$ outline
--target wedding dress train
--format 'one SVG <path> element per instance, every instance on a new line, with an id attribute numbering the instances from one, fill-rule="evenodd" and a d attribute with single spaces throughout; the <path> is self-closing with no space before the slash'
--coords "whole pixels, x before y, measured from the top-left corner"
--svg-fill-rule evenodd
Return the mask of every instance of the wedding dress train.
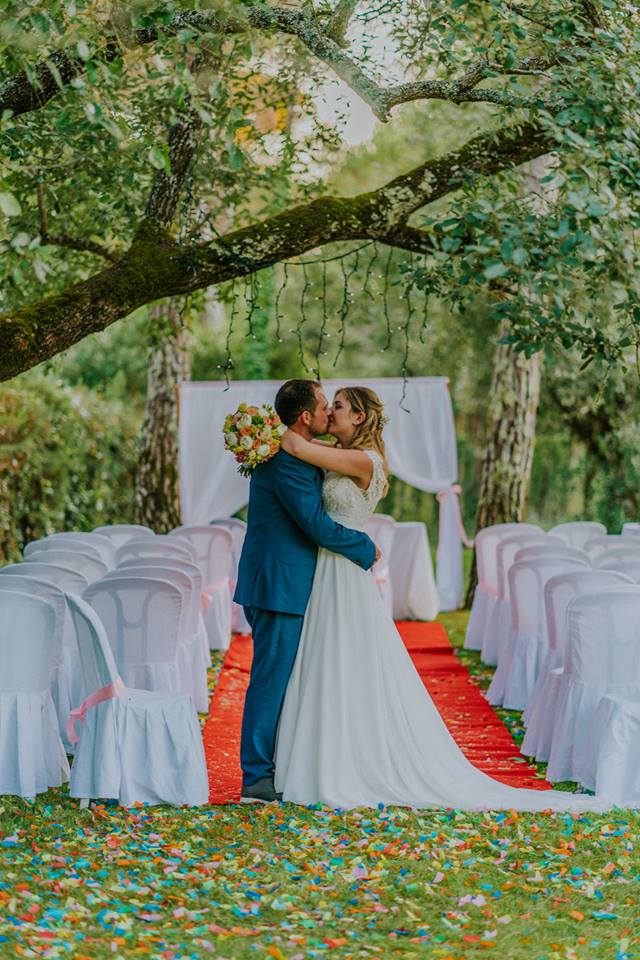
<path id="1" fill-rule="evenodd" d="M 284 800 L 300 804 L 320 803 L 340 808 L 394 804 L 418 808 L 441 807 L 475 809 L 594 811 L 607 808 L 593 797 L 552 790 L 542 791 L 509 787 L 482 773 L 466 759 L 447 729 L 420 678 L 398 632 L 380 598 L 374 576 L 339 555 L 320 549 L 297 655 L 285 697 L 277 738 L 275 783 Z M 323 486 L 324 505 L 333 519 L 350 528 L 363 529 L 382 494 L 385 482 L 382 461 L 377 452 L 367 451 L 373 462 L 373 476 L 367 491 L 361 490 L 349 477 L 328 473 Z"/>

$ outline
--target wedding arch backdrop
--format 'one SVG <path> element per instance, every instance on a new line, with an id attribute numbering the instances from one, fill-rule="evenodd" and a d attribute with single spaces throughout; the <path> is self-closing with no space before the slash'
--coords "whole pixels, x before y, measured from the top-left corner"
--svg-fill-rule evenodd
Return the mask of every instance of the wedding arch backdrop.
<path id="1" fill-rule="evenodd" d="M 421 490 L 437 494 L 440 505 L 437 562 L 437 583 L 441 611 L 460 607 L 463 589 L 462 542 L 466 542 L 460 515 L 456 441 L 453 413 L 447 377 L 418 377 L 345 380 L 322 380 L 328 398 L 341 386 L 360 384 L 374 389 L 383 401 L 389 420 L 384 433 L 390 469 L 393 475 Z M 179 464 L 182 520 L 183 524 L 204 524 L 215 518 L 230 517 L 248 502 L 249 481 L 239 474 L 233 456 L 224 449 L 222 430 L 223 419 L 243 401 L 252 404 L 273 403 L 280 381 L 251 380 L 226 383 L 222 381 L 196 381 L 180 383 Z"/>

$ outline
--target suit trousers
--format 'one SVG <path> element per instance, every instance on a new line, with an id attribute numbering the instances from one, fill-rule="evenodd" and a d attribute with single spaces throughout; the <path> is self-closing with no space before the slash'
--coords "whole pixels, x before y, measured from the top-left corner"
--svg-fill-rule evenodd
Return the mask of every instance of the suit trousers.
<path id="1" fill-rule="evenodd" d="M 298 648 L 304 617 L 300 615 L 290 614 L 253 607 L 244 607 L 245 614 L 252 629 L 253 643 L 253 657 L 250 680 L 245 701 L 242 725 L 241 748 L 241 765 L 243 773 L 243 785 L 248 786 L 265 777 L 273 777 L 275 768 L 274 756 L 277 728 L 287 686 Z"/>

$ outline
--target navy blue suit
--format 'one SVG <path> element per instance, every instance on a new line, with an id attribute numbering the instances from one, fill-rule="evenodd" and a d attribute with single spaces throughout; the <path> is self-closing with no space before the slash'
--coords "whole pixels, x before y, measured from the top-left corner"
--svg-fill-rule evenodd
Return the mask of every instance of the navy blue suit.
<path id="1" fill-rule="evenodd" d="M 244 606 L 253 633 L 254 653 L 250 682 L 246 697 L 242 728 L 241 759 L 244 786 L 248 786 L 262 778 L 273 776 L 273 758 L 277 725 L 287 685 L 297 650 L 316 565 L 318 545 L 342 555 L 368 570 L 375 562 L 375 546 L 367 534 L 346 528 L 332 520 L 322 507 L 323 471 L 282 451 L 254 470 L 251 479 L 247 531 L 241 556 L 234 599 Z"/>

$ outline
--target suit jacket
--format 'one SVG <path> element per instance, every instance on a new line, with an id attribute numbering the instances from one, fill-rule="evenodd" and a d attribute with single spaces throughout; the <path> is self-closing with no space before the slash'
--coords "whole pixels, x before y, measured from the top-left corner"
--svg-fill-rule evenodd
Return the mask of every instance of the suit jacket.
<path id="1" fill-rule="evenodd" d="M 347 528 L 332 520 L 322 507 L 323 471 L 280 450 L 271 459 L 255 468 L 251 477 L 247 530 L 239 564 L 238 577 L 234 600 L 244 606 L 300 615 L 304 614 L 311 590 L 319 546 L 344 556 L 368 570 L 375 560 L 375 546 L 367 534 Z"/>

